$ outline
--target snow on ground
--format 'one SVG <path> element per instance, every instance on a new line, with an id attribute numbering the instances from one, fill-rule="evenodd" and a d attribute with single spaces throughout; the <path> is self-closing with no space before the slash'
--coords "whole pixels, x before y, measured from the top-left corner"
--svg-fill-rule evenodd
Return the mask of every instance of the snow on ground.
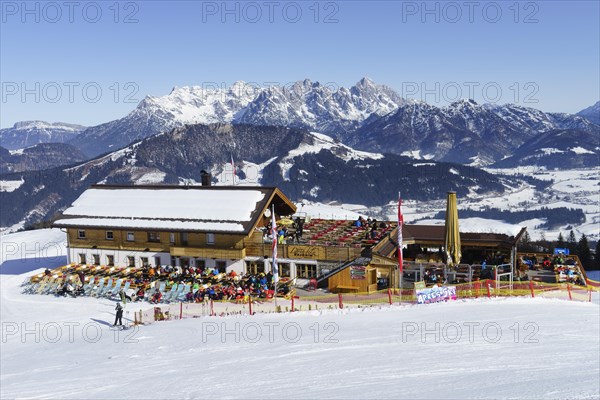
<path id="1" fill-rule="evenodd" d="M 39 229 L 41 230 L 24 231 L 0 236 L 1 257 L 0 260 L 0 275 L 26 273 L 30 271 L 46 267 L 53 268 L 67 264 L 66 251 L 67 240 L 66 233 L 58 229 Z"/>
<path id="2" fill-rule="evenodd" d="M 335 219 L 356 220 L 361 215 L 365 216 L 366 214 L 355 211 L 352 205 L 334 204 L 325 204 L 316 202 L 314 203 L 307 201 L 296 205 L 297 207 L 297 214 L 309 216 L 312 218 L 327 219 Z M 365 207 L 363 206 L 353 206 L 356 207 Z"/>
<path id="3" fill-rule="evenodd" d="M 1 275 L 0 280 L 0 319 L 2 324 L 0 398 L 91 398 L 104 399 L 127 398 L 425 398 L 598 398 L 600 394 L 600 310 L 597 295 L 594 303 L 522 298 L 463 301 L 417 306 L 384 306 L 366 309 L 327 310 L 290 314 L 266 314 L 250 316 L 212 317 L 157 323 L 120 332 L 108 328 L 114 317 L 114 302 L 106 299 L 70 298 L 21 294 L 20 284 L 27 275 Z M 51 230 L 10 235 L 11 242 L 38 243 L 44 248 L 44 240 L 60 241 L 62 236 Z M 22 261 L 24 271 L 39 267 L 33 252 Z M 2 258 L 16 260 L 16 255 L 12 254 Z M 133 311 L 130 304 L 125 311 Z"/>
<path id="4" fill-rule="evenodd" d="M 24 179 L 22 177 L 21 180 L 0 180 L 0 192 L 12 192 L 17 189 L 24 183 Z"/>

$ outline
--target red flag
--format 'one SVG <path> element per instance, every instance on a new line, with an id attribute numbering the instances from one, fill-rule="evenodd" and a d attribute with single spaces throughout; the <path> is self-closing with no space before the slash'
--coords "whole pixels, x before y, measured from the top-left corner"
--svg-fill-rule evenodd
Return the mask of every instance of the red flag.
<path id="1" fill-rule="evenodd" d="M 277 228 L 274 209 L 274 205 L 273 204 L 272 213 L 272 223 L 271 232 L 273 240 L 272 241 L 272 265 L 273 283 L 277 283 L 279 279 L 277 260 Z"/>
<path id="2" fill-rule="evenodd" d="M 402 201 L 399 192 L 398 205 L 398 241 L 397 239 L 398 245 L 398 262 L 400 274 L 402 274 L 403 270 L 403 253 L 402 255 L 403 240 L 402 231 L 404 222 L 402 213 L 401 208 Z"/>

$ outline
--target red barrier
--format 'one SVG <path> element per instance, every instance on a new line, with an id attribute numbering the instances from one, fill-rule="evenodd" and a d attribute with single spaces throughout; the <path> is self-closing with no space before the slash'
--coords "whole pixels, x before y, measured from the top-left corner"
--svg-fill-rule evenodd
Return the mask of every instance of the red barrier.
<path id="1" fill-rule="evenodd" d="M 389 304 L 392 305 L 392 295 L 391 290 L 392 289 L 388 288 L 388 296 Z"/>
<path id="2" fill-rule="evenodd" d="M 292 296 L 291 301 L 291 312 L 294 312 L 295 310 L 295 299 L 299 299 L 299 296 Z"/>
<path id="3" fill-rule="evenodd" d="M 340 309 L 344 309 L 343 308 L 342 294 L 338 293 L 339 307 Z"/>
<path id="4" fill-rule="evenodd" d="M 491 293 L 490 280 L 486 280 L 487 294 L 489 299 L 490 297 L 491 299 Z"/>
<path id="5" fill-rule="evenodd" d="M 477 299 L 479 296 L 480 286 L 480 282 L 478 281 L 474 283 L 475 298 Z"/>
<path id="6" fill-rule="evenodd" d="M 531 293 L 532 298 L 534 298 L 535 297 L 533 285 L 533 281 L 530 280 L 529 282 L 529 286 Z"/>

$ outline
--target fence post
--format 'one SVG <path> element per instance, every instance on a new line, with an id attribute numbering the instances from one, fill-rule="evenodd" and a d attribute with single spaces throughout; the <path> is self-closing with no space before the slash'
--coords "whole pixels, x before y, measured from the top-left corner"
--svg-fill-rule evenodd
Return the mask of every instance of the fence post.
<path id="1" fill-rule="evenodd" d="M 213 299 L 211 299 L 210 304 L 210 316 L 214 316 L 214 308 Z"/>
<path id="2" fill-rule="evenodd" d="M 486 280 L 487 294 L 489 299 L 490 297 L 491 299 L 491 291 L 490 284 L 490 280 Z"/>
<path id="3" fill-rule="evenodd" d="M 180 304 L 180 313 L 179 318 L 181 321 L 182 317 L 183 307 L 182 308 L 183 303 L 181 301 Z"/>
<path id="4" fill-rule="evenodd" d="M 342 293 L 338 293 L 339 307 L 341 309 L 343 309 L 343 306 Z"/>
<path id="5" fill-rule="evenodd" d="M 388 296 L 389 304 L 392 305 L 392 297 L 391 288 L 388 288 Z"/>
<path id="6" fill-rule="evenodd" d="M 252 315 L 253 315 L 252 308 L 252 298 L 253 297 L 249 296 L 249 302 L 248 300 L 249 310 L 249 314 Z"/>
<path id="7" fill-rule="evenodd" d="M 474 288 L 475 296 L 476 300 L 479 296 L 480 286 L 480 282 L 478 281 L 474 283 Z"/>
<path id="8" fill-rule="evenodd" d="M 572 302 L 572 300 L 571 286 L 568 282 L 567 285 L 567 289 L 569 297 L 569 298 Z"/>
<path id="9" fill-rule="evenodd" d="M 593 301 L 592 300 L 592 291 L 591 287 L 587 287 L 589 288 L 589 302 Z"/>
<path id="10" fill-rule="evenodd" d="M 531 294 L 532 299 L 533 298 L 535 297 L 534 292 L 533 281 L 531 280 L 529 280 L 529 286 Z"/>
<path id="11" fill-rule="evenodd" d="M 299 299 L 299 296 L 292 296 L 291 301 L 292 299 L 291 307 L 291 311 L 294 312 L 295 310 L 295 299 Z"/>

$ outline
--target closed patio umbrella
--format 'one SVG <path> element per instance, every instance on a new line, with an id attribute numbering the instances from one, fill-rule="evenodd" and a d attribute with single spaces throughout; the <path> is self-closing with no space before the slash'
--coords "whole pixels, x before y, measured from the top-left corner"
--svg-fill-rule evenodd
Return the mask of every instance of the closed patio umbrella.
<path id="1" fill-rule="evenodd" d="M 456 192 L 448 192 L 445 225 L 445 250 L 447 258 L 447 266 L 456 266 L 460 263 L 461 257 L 461 245 L 458 220 L 457 203 Z"/>

